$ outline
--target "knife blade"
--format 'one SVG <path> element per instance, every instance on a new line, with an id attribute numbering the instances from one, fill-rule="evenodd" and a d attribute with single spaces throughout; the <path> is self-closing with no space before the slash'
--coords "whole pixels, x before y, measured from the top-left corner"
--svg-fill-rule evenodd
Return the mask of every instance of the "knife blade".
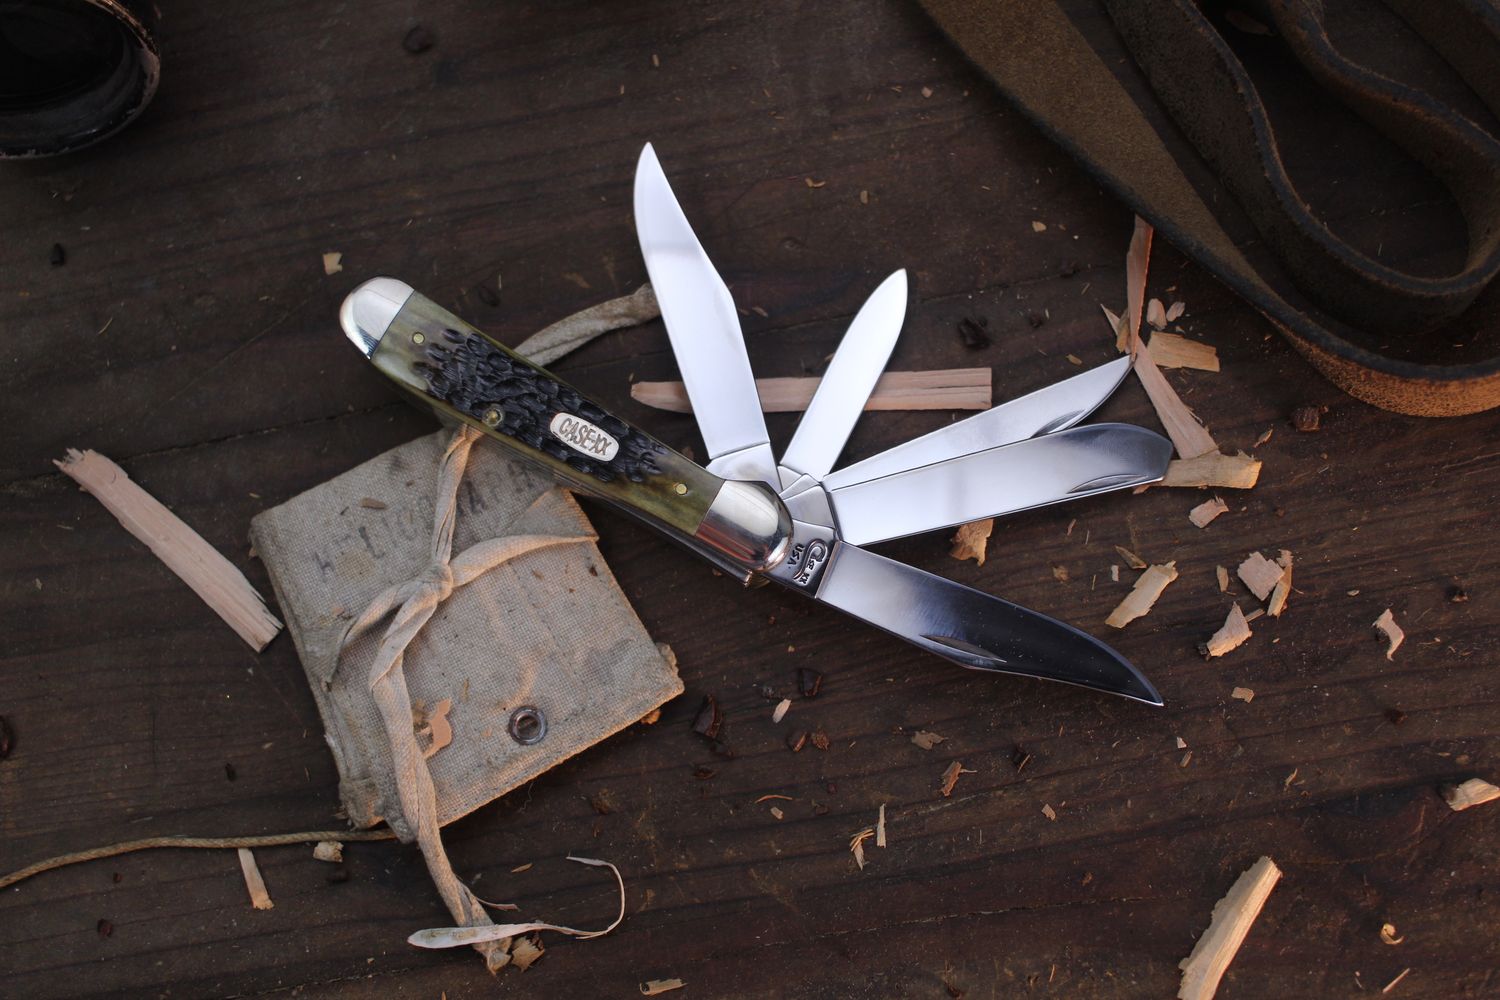
<path id="1" fill-rule="evenodd" d="M 1111 647 L 1073 627 L 1039 613 L 849 544 L 837 543 L 814 598 L 899 637 L 927 651 L 968 668 L 1040 678 L 1072 684 L 1160 706 L 1164 701 L 1148 679 Z"/>
<path id="2" fill-rule="evenodd" d="M 1118 387 L 1131 369 L 1128 355 L 941 428 L 833 472 L 823 480 L 827 489 L 837 489 L 968 454 L 1072 427 L 1097 409 Z"/>
<path id="3" fill-rule="evenodd" d="M 1104 423 L 1067 429 L 828 491 L 843 541 L 863 545 L 1157 481 L 1163 477 L 1172 453 L 1171 441 L 1151 431 L 1133 425 Z"/>
<path id="4" fill-rule="evenodd" d="M 710 472 L 728 479 L 761 481 L 779 490 L 780 485 L 762 411 L 733 298 L 692 230 L 666 178 L 652 146 L 648 142 L 640 155 L 634 183 L 634 209 L 638 239 L 670 340 L 710 460 L 705 465 Z"/>
<path id="5" fill-rule="evenodd" d="M 779 463 L 780 485 L 784 491 L 803 475 L 821 481 L 833 467 L 885 367 L 899 335 L 905 314 L 908 291 L 906 273 L 902 268 L 885 279 L 868 298 L 853 319 Z"/>

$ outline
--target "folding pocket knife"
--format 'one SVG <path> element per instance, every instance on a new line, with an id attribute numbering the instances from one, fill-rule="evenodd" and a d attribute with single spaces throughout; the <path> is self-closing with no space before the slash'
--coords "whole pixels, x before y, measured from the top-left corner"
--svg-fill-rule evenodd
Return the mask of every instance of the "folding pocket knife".
<path id="1" fill-rule="evenodd" d="M 547 470 L 569 487 L 612 503 L 745 581 L 764 576 L 968 668 L 1056 680 L 1159 705 L 1162 699 L 1148 680 L 1110 646 L 1065 623 L 869 551 L 862 545 L 1155 481 L 1163 477 L 1172 449 L 1165 437 L 1121 423 L 1075 426 L 1113 392 L 1129 368 L 1125 357 L 834 471 L 837 459 L 894 346 L 906 310 L 906 274 L 892 274 L 857 314 L 780 461 L 773 454 L 731 295 L 698 243 L 648 144 L 636 175 L 635 214 L 641 247 L 709 457 L 706 467 L 692 462 L 393 278 L 375 278 L 353 290 L 340 311 L 347 337 L 380 371 L 445 417 L 464 422 Z"/>

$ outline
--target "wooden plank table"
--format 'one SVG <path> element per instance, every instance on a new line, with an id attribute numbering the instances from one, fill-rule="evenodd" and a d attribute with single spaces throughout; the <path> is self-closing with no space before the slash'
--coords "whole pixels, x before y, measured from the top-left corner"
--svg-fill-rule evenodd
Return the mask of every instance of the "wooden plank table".
<path id="1" fill-rule="evenodd" d="M 1440 422 L 1394 416 L 1352 401 L 1316 376 L 1265 323 L 1167 245 L 1156 248 L 1151 294 L 1187 302 L 1186 332 L 1217 346 L 1225 370 L 1168 375 L 1226 448 L 1253 448 L 1266 465 L 1259 485 L 1204 531 L 1185 517 L 1206 493 L 1160 489 L 1030 513 L 998 526 L 985 566 L 953 561 L 940 534 L 885 546 L 893 555 L 1096 631 L 1129 584 L 1109 580 L 1118 544 L 1182 571 L 1151 615 L 1108 637 L 1159 684 L 1164 711 L 1061 687 L 962 671 L 773 587 L 747 593 L 618 515 L 590 503 L 606 556 L 652 634 L 676 648 L 687 689 L 654 727 L 634 727 L 446 831 L 458 871 L 533 917 L 596 926 L 615 906 L 609 881 L 561 859 L 570 851 L 615 860 L 628 880 L 628 918 L 616 934 L 589 943 L 551 939 L 539 965 L 491 980 L 472 954 L 417 952 L 404 936 L 447 921 L 414 847 L 351 844 L 341 883 L 302 846 L 259 852 L 275 909 L 252 911 L 232 851 L 152 852 L 74 866 L 0 892 L 0 994 L 7 996 L 632 996 L 641 980 L 681 976 L 690 997 L 1162 997 L 1232 879 L 1263 854 L 1287 873 L 1224 981 L 1221 997 L 1373 995 L 1408 966 L 1392 997 L 1478 997 L 1500 989 L 1500 806 L 1451 813 L 1436 793 L 1444 781 L 1496 774 L 1500 737 L 1500 563 L 1493 513 L 1500 489 L 1500 413 Z M 145 118 L 97 150 L 51 162 L 0 164 L 0 407 L 7 433 L 0 455 L 0 707 L 17 739 L 0 768 L 0 867 L 147 834 L 268 834 L 336 825 L 336 774 L 290 641 L 255 655 L 95 503 L 49 465 L 71 445 L 108 453 L 270 592 L 244 541 L 251 516 L 433 426 L 348 349 L 335 320 L 341 296 L 370 275 L 398 275 L 507 342 L 645 280 L 630 217 L 631 172 L 642 142 L 653 140 L 701 237 L 733 288 L 760 375 L 816 371 L 863 298 L 889 270 L 910 268 L 914 298 L 892 368 L 992 367 L 997 399 L 1031 390 L 1112 355 L 1099 304 L 1120 308 L 1130 216 L 965 67 L 911 5 L 379 3 L 164 4 L 164 87 Z M 608 335 L 557 365 L 566 378 L 677 447 L 700 447 L 690 418 L 633 404 L 631 381 L 677 377 L 662 326 Z M 1244 592 L 1219 593 L 1213 567 L 1287 547 L 1296 554 L 1296 589 L 1287 612 L 1222 661 L 1195 652 Z M 932 412 L 867 417 L 848 452 L 863 456 L 951 418 Z M 824 672 L 824 691 L 774 727 L 760 687 L 790 688 L 798 666 Z M 724 704 L 734 760 L 715 758 L 689 725 L 704 692 Z M 857 870 L 847 843 L 885 804 L 891 844 Z M 1155 426 L 1145 395 L 1132 380 L 1101 416 Z M 1409 636 L 1391 662 L 1369 624 L 1389 606 Z M 788 752 L 787 726 L 823 729 L 831 749 Z M 991 346 L 967 350 L 954 328 L 962 317 L 987 319 Z M 1286 418 L 1297 405 L 1327 406 L 1318 433 L 1296 433 Z M 414 56 L 400 42 L 419 20 L 436 44 Z M 970 769 L 947 799 L 937 789 L 950 761 Z M 946 737 L 930 752 L 911 744 L 918 728 Z M 787 414 L 768 421 L 779 446 L 796 424 Z M 324 275 L 322 253 L 341 252 L 343 271 Z M 1387 920 L 1406 940 L 1381 943 Z"/>

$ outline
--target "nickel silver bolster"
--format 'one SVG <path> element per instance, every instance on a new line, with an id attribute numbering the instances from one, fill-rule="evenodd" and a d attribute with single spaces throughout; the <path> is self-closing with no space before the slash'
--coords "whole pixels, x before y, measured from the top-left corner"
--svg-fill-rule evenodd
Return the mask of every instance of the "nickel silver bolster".
<path id="1" fill-rule="evenodd" d="M 714 499 L 693 537 L 698 543 L 737 566 L 754 573 L 768 572 L 783 562 L 792 544 L 793 526 L 790 514 L 770 488 L 759 482 L 729 480 L 725 482 Z"/>

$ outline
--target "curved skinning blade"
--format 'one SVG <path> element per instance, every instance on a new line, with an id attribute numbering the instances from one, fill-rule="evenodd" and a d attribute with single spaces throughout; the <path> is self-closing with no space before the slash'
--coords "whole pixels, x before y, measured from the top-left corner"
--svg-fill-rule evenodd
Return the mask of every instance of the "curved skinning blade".
<path id="1" fill-rule="evenodd" d="M 901 330 L 907 303 L 907 279 L 905 269 L 894 272 L 871 294 L 852 321 L 780 461 L 781 487 L 787 489 L 802 475 L 821 482 L 829 473 L 843 448 L 887 362 Z"/>
<path id="2" fill-rule="evenodd" d="M 634 185 L 634 209 L 639 243 L 708 456 L 707 469 L 722 478 L 763 481 L 775 489 L 780 488 L 762 410 L 732 296 L 694 234 L 671 189 L 650 143 L 645 146 L 639 160 Z"/>
<path id="3" fill-rule="evenodd" d="M 827 489 L 837 489 L 987 449 L 1070 428 L 1092 413 L 1118 388 L 1130 369 L 1131 359 L 1126 356 L 1017 398 L 837 470 L 822 480 Z"/>
<path id="4" fill-rule="evenodd" d="M 828 491 L 843 541 L 863 545 L 1069 500 L 1160 481 L 1173 454 L 1170 440 L 1135 425 L 1105 423 L 1076 427 Z"/>
<path id="5" fill-rule="evenodd" d="M 1163 699 L 1148 679 L 1111 647 L 1073 627 L 1039 613 L 848 544 L 837 543 L 814 598 L 967 668 L 1028 676 L 1072 684 L 1160 706 Z"/>

